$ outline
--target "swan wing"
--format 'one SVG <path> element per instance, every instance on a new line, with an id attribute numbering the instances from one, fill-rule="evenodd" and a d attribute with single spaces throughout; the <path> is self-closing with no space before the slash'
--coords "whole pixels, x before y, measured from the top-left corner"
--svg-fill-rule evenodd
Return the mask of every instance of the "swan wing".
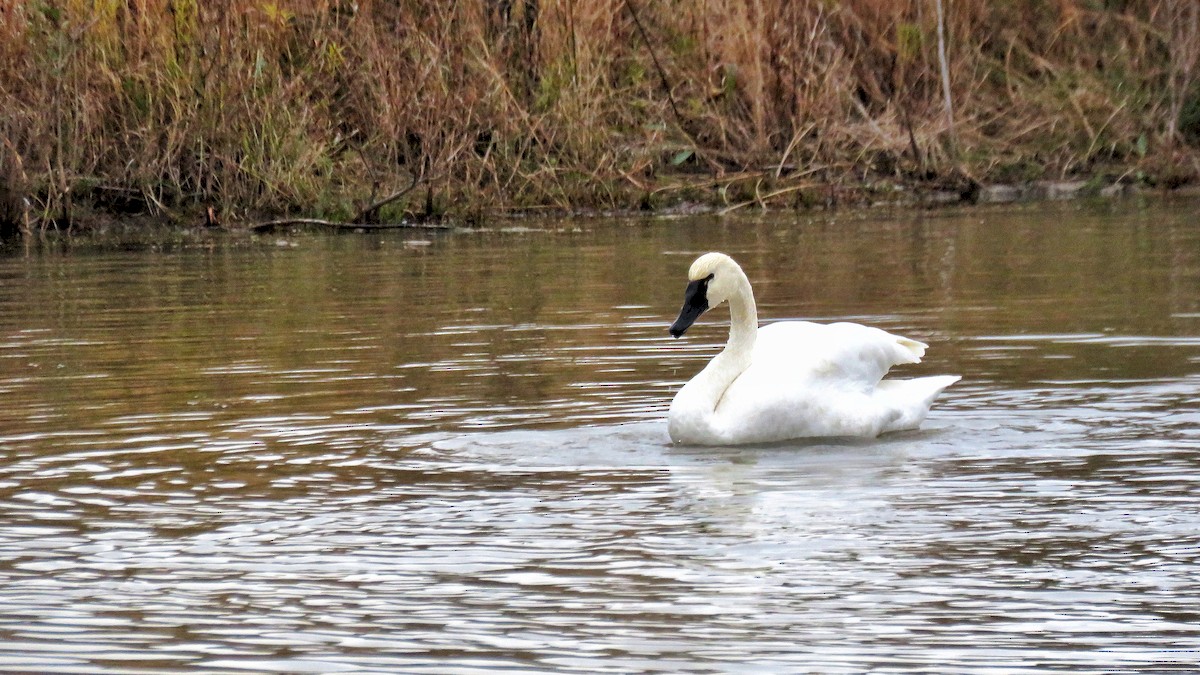
<path id="1" fill-rule="evenodd" d="M 894 365 L 920 362 L 926 348 L 925 344 L 872 327 L 846 322 L 824 324 L 796 321 L 785 321 L 770 324 L 760 329 L 752 357 L 751 369 L 766 368 L 762 376 L 782 381 L 805 382 L 821 381 L 870 391 Z"/>
<path id="2" fill-rule="evenodd" d="M 892 365 L 919 362 L 926 345 L 874 328 L 852 323 L 818 324 L 807 322 L 779 322 L 760 329 L 750 364 L 725 391 L 715 410 L 716 420 L 732 442 L 758 442 L 809 436 L 874 436 L 883 431 L 907 428 L 910 421 L 922 419 L 929 406 L 922 395 L 915 401 L 901 400 L 914 389 L 886 387 L 886 396 L 880 397 L 877 387 Z"/>

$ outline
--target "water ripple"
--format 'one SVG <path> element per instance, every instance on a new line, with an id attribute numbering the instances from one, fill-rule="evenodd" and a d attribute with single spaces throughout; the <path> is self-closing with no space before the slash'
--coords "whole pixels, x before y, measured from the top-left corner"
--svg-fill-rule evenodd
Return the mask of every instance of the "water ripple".
<path id="1" fill-rule="evenodd" d="M 1129 262 L 1095 278 L 1125 280 L 1061 300 L 1083 281 L 1056 256 L 1030 282 L 1026 258 L 1013 259 L 1014 231 L 1035 242 L 1059 224 L 1035 219 L 993 228 L 911 224 L 896 267 L 859 244 L 889 229 L 860 232 L 696 224 L 704 236 L 621 227 L 550 250 L 533 235 L 474 233 L 429 244 L 418 257 L 401 240 L 320 239 L 281 249 L 0 261 L 14 283 L 0 292 L 0 672 L 797 672 L 1033 672 L 1192 671 L 1200 660 L 1200 542 L 1200 356 L 1193 324 L 1197 278 L 1180 246 L 1128 245 L 1097 258 Z M 868 441 L 811 441 L 742 448 L 672 447 L 663 420 L 671 394 L 721 346 L 720 320 L 699 324 L 684 342 L 664 338 L 668 312 L 660 293 L 680 270 L 663 270 L 661 251 L 690 249 L 725 241 L 759 271 L 796 268 L 763 284 L 763 308 L 775 316 L 861 318 L 931 341 L 930 360 L 910 373 L 964 372 L 921 430 Z M 1123 220 L 1088 245 L 1117 246 L 1132 234 Z M 1159 279 L 1167 253 L 1177 266 L 1168 284 Z M 994 249 L 955 254 L 995 235 Z"/>

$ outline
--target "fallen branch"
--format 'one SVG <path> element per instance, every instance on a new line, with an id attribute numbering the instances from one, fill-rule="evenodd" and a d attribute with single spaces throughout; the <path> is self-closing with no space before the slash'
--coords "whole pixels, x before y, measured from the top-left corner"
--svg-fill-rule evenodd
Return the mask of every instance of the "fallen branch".
<path id="1" fill-rule="evenodd" d="M 753 180 L 761 181 L 768 172 L 775 171 L 771 167 L 762 168 L 714 178 L 707 176 L 693 182 L 682 182 L 659 186 L 651 191 L 652 196 L 662 193 L 691 189 L 699 189 L 724 185 L 728 187 L 740 181 Z M 811 167 L 802 171 L 795 171 L 787 176 L 788 181 L 808 177 L 824 171 L 829 171 L 838 167 L 834 165 L 821 165 Z"/>
<path id="2" fill-rule="evenodd" d="M 373 223 L 363 222 L 369 217 L 375 217 L 381 208 L 399 199 L 413 190 L 421 184 L 429 182 L 422 174 L 414 174 L 409 185 L 362 209 L 348 221 L 333 221 L 309 218 L 297 218 L 279 219 L 257 223 L 248 227 L 253 231 L 264 231 L 279 227 L 302 225 L 307 225 L 341 229 L 381 230 L 390 229 L 424 229 L 435 230 L 454 229 L 451 225 L 414 222 L 384 223 Z"/>
<path id="3" fill-rule="evenodd" d="M 287 218 L 261 222 L 249 226 L 249 229 L 256 232 L 269 230 L 279 227 L 307 225 L 341 229 L 375 230 L 400 229 L 449 230 L 455 226 L 444 224 L 407 222 L 393 223 L 359 223 L 307 218 Z"/>
<path id="4" fill-rule="evenodd" d="M 731 205 L 716 212 L 717 216 L 724 216 L 731 212 L 757 203 L 760 207 L 765 209 L 767 200 L 808 188 L 816 187 L 818 184 L 808 183 L 805 183 L 797 185 L 791 186 L 774 191 L 765 195 L 758 195 L 758 188 L 757 184 L 755 198 Z"/>
<path id="5" fill-rule="evenodd" d="M 423 180 L 423 174 L 413 174 L 412 181 L 407 187 L 401 189 L 382 199 L 360 210 L 350 221 L 357 222 L 363 221 L 383 207 L 397 200 L 410 192 L 423 182 L 428 182 Z"/>

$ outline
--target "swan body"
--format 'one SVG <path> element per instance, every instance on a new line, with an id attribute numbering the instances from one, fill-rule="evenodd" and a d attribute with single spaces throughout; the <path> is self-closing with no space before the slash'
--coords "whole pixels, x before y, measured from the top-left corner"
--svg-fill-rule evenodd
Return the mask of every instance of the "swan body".
<path id="1" fill-rule="evenodd" d="M 919 362 L 928 345 L 875 328 L 852 323 L 820 324 L 802 321 L 782 321 L 759 328 L 755 302 L 748 278 L 733 259 L 721 253 L 709 253 L 697 259 L 691 267 L 684 305 L 670 332 L 677 339 L 705 310 L 728 301 L 731 314 L 730 336 L 724 350 L 678 392 L 670 405 L 668 431 L 676 444 L 721 445 L 771 442 L 804 437 L 873 437 L 886 432 L 918 428 L 936 397 L 960 376 L 934 376 L 903 380 L 883 380 L 891 366 Z"/>

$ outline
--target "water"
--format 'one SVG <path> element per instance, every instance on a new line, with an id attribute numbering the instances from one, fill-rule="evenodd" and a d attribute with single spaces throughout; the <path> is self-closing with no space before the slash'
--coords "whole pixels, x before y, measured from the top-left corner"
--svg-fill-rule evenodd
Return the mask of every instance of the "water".
<path id="1" fill-rule="evenodd" d="M 119 251 L 82 242 L 0 260 L 0 670 L 27 672 L 554 672 L 1191 671 L 1200 666 L 1200 284 L 1199 203 L 1185 201 L 1140 205 L 1040 205 L 1014 209 L 650 221 L 533 222 L 514 231 L 274 236 L 251 242 L 191 236 L 168 246 Z M 763 317 L 865 321 L 931 343 L 927 360 L 908 374 L 962 373 L 921 430 L 858 443 L 809 441 L 750 448 L 673 448 L 663 418 L 671 396 L 723 343 L 726 312 L 708 314 L 678 343 L 667 338 L 693 255 L 710 248 L 732 253 L 752 277 Z"/>

